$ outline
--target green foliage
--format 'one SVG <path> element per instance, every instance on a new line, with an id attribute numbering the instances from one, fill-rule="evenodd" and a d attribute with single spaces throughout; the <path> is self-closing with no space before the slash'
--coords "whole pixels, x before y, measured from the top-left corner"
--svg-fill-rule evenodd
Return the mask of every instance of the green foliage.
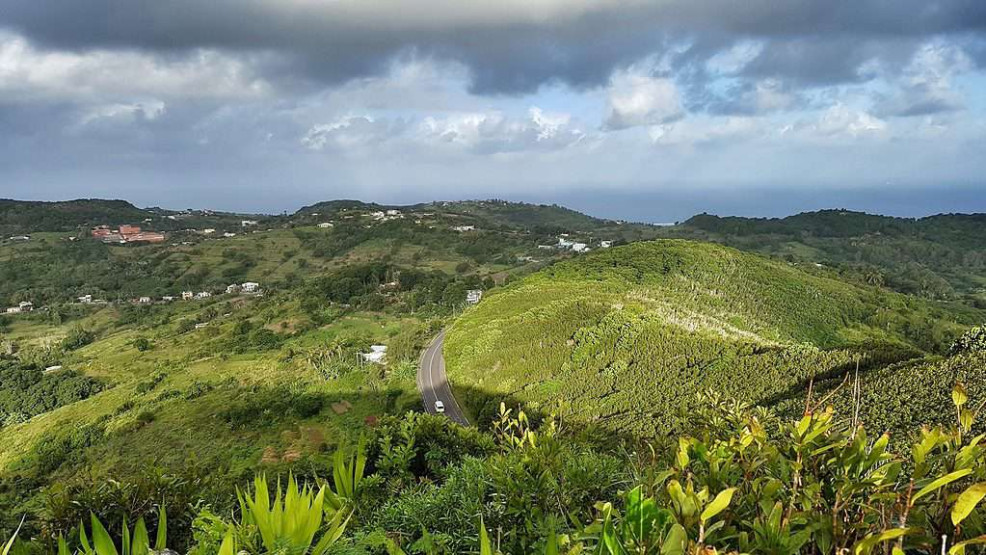
<path id="1" fill-rule="evenodd" d="M 0 425 L 16 423 L 32 417 L 87 398 L 99 392 L 102 388 L 100 382 L 76 372 L 65 370 L 45 374 L 42 369 L 36 366 L 11 360 L 0 360 Z"/>
<path id="2" fill-rule="evenodd" d="M 870 373 L 889 364 L 921 357 L 926 350 L 943 350 L 964 328 L 955 315 L 932 303 L 812 275 L 778 262 L 713 245 L 678 241 L 659 241 L 609 249 L 556 265 L 491 295 L 456 321 L 446 337 L 445 356 L 453 382 L 463 390 L 465 404 L 482 423 L 495 417 L 498 397 L 508 393 L 542 411 L 562 401 L 561 415 L 570 420 L 648 437 L 673 431 L 696 401 L 695 392 L 710 389 L 754 403 L 791 407 L 790 399 L 802 399 L 811 381 L 839 381 L 858 367 L 868 381 Z M 889 410 L 889 403 L 877 404 L 875 410 Z M 880 388 L 866 388 L 879 395 Z"/>
<path id="3" fill-rule="evenodd" d="M 310 553 L 321 555 L 340 537 L 348 521 L 346 514 L 336 510 L 323 537 L 314 545 L 314 538 L 323 523 L 325 488 L 321 488 L 316 492 L 309 486 L 300 487 L 291 475 L 288 480 L 283 496 L 279 482 L 272 503 L 265 476 L 255 478 L 253 495 L 238 493 L 243 521 L 237 525 L 239 542 L 251 553 L 261 553 L 261 545 L 266 552 Z M 260 541 L 258 545 L 254 536 L 259 536 Z"/>
<path id="4" fill-rule="evenodd" d="M 982 214 L 971 215 L 953 214 L 914 219 L 879 216 L 841 210 L 822 210 L 779 219 L 764 219 L 699 215 L 663 233 L 668 236 L 717 241 L 739 249 L 780 256 L 802 264 L 823 263 L 835 268 L 846 277 L 868 284 L 886 286 L 901 292 L 939 299 L 968 299 L 982 285 L 978 278 L 986 266 L 986 233 L 986 220 Z"/>
<path id="5" fill-rule="evenodd" d="M 627 494 L 625 516 L 618 515 L 610 505 L 603 506 L 597 519 L 582 538 L 588 547 L 602 553 L 694 553 L 707 548 L 748 553 L 801 553 L 807 548 L 822 553 L 840 552 L 869 553 L 882 542 L 895 542 L 897 548 L 925 552 L 937 550 L 943 536 L 951 546 L 976 538 L 984 532 L 981 520 L 964 528 L 956 525 L 975 510 L 977 486 L 966 485 L 986 474 L 986 448 L 980 445 L 982 437 L 968 438 L 968 423 L 923 430 L 908 461 L 888 451 L 889 436 L 870 439 L 862 428 L 847 428 L 838 424 L 831 410 L 809 410 L 799 421 L 781 426 L 775 434 L 745 407 L 713 400 L 708 408 L 695 415 L 695 435 L 682 438 L 672 464 L 648 474 L 654 478 Z"/>
<path id="6" fill-rule="evenodd" d="M 85 526 L 80 523 L 79 550 L 80 555 L 142 555 L 150 552 L 152 546 L 145 522 L 143 518 L 138 519 L 135 528 L 131 530 L 125 517 L 123 518 L 122 531 L 118 550 L 117 544 L 95 514 L 90 515 L 92 543 L 86 533 Z M 158 526 L 155 543 L 153 545 L 154 552 L 167 550 L 167 517 L 163 506 L 158 516 Z M 68 554 L 68 548 L 66 542 L 59 537 L 59 555 Z"/>
<path id="7" fill-rule="evenodd" d="M 142 336 L 134 339 L 131 343 L 134 348 L 140 352 L 144 352 L 150 350 L 153 346 L 152 342 L 147 338 Z"/>
<path id="8" fill-rule="evenodd" d="M 19 525 L 17 529 L 13 534 L 0 548 L 0 555 L 8 555 L 11 550 L 19 532 L 20 532 L 20 528 L 23 524 L 23 520 L 20 527 Z"/>
<path id="9" fill-rule="evenodd" d="M 83 347 L 90 344 L 95 340 L 96 336 L 94 332 L 79 326 L 73 327 L 61 344 L 62 349 L 66 351 L 72 351 Z"/>
<path id="10" fill-rule="evenodd" d="M 961 353 L 977 353 L 986 352 L 986 326 L 980 326 L 971 329 L 954 342 L 950 349 L 950 353 L 954 354 Z"/>

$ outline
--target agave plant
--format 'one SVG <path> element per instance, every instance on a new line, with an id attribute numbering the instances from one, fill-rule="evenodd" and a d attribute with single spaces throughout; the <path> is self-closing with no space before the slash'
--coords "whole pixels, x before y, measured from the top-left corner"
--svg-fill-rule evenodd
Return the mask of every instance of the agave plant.
<path id="1" fill-rule="evenodd" d="M 279 480 L 272 503 L 265 475 L 255 478 L 252 495 L 237 491 L 242 518 L 238 528 L 240 541 L 246 551 L 260 552 L 260 546 L 267 552 L 282 552 L 296 554 L 322 555 L 341 537 L 351 516 L 351 510 L 337 510 L 325 506 L 326 487 L 322 486 L 316 491 L 310 485 L 300 486 L 291 474 L 283 494 Z M 228 535 L 219 551 L 232 553 L 235 549 L 236 538 Z M 326 512 L 333 514 L 319 542 L 315 543 L 315 536 L 322 527 Z M 255 545 L 254 535 L 259 535 L 261 545 Z"/>
<path id="2" fill-rule="evenodd" d="M 361 437 L 356 450 L 347 460 L 342 449 L 338 449 L 334 455 L 333 468 L 333 482 L 334 488 L 325 488 L 326 501 L 329 507 L 337 511 L 353 508 L 358 490 L 364 476 L 367 459 L 365 449 L 365 439 Z"/>
<path id="3" fill-rule="evenodd" d="M 80 548 L 79 553 L 83 555 L 145 555 L 151 552 L 150 536 L 143 518 L 138 519 L 136 526 L 131 530 L 125 516 L 123 520 L 120 550 L 118 549 L 107 530 L 95 515 L 91 513 L 91 521 L 92 543 L 86 532 L 85 526 L 80 523 Z M 155 543 L 153 547 L 154 551 L 163 551 L 167 549 L 167 515 L 163 506 L 159 512 L 159 520 Z M 70 555 L 71 552 L 64 538 L 60 536 L 58 540 L 58 555 Z"/>

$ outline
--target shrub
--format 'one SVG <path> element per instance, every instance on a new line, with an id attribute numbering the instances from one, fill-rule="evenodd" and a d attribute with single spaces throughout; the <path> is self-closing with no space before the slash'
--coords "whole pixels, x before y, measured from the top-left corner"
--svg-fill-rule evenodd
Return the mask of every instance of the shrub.
<path id="1" fill-rule="evenodd" d="M 70 351 L 78 349 L 90 344 L 95 340 L 95 333 L 80 326 L 75 326 L 63 340 L 61 344 L 62 349 L 66 351 Z"/>

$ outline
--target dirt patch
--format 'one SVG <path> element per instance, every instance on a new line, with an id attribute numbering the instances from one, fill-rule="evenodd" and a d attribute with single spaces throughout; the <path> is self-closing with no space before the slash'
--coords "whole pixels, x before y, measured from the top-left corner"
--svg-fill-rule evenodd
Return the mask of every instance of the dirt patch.
<path id="1" fill-rule="evenodd" d="M 347 413 L 352 407 L 351 403 L 344 399 L 343 401 L 331 404 L 332 410 L 337 414 L 341 415 Z"/>
<path id="2" fill-rule="evenodd" d="M 271 446 L 269 446 L 264 449 L 263 455 L 261 459 L 261 464 L 274 464 L 279 462 L 279 457 L 277 451 Z"/>

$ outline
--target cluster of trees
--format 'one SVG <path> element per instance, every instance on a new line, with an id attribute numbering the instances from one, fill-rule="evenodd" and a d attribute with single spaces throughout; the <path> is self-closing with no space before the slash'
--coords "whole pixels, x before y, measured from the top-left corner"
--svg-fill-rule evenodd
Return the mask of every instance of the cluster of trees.
<path id="1" fill-rule="evenodd" d="M 73 371 L 66 370 L 45 374 L 41 367 L 15 360 L 0 360 L 0 426 L 20 423 L 34 416 L 87 398 L 101 390 L 102 386 L 98 381 Z"/>
<path id="2" fill-rule="evenodd" d="M 464 303 L 467 289 L 488 288 L 493 286 L 492 280 L 474 276 L 453 276 L 440 271 L 427 271 L 381 263 L 370 263 L 344 267 L 330 274 L 312 278 L 297 293 L 304 311 L 315 320 L 320 320 L 331 306 L 338 305 L 365 310 L 382 310 L 389 307 L 399 312 L 412 312 L 428 308 L 444 312 Z"/>

